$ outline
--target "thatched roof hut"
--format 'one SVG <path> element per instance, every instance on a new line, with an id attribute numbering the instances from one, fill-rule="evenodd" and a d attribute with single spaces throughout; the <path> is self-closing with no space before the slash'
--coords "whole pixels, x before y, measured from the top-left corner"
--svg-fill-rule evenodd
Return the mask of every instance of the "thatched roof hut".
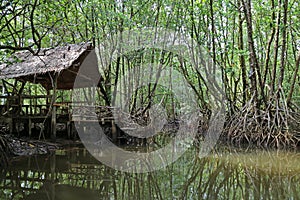
<path id="1" fill-rule="evenodd" d="M 97 58 L 92 46 L 90 43 L 85 43 L 81 44 L 70 44 L 65 46 L 61 46 L 53 48 L 41 49 L 39 55 L 34 55 L 27 51 L 15 52 L 12 57 L 8 58 L 7 62 L 0 65 L 0 79 L 14 78 L 23 81 L 27 81 L 35 83 L 39 83 L 48 90 L 52 89 L 52 78 L 54 74 L 59 73 L 57 84 L 57 89 L 72 89 L 78 71 L 84 60 L 89 60 L 83 63 L 89 65 L 90 72 L 87 72 L 87 76 L 92 78 L 99 79 L 99 73 L 97 65 Z M 84 87 L 84 80 L 83 83 L 80 87 Z"/>

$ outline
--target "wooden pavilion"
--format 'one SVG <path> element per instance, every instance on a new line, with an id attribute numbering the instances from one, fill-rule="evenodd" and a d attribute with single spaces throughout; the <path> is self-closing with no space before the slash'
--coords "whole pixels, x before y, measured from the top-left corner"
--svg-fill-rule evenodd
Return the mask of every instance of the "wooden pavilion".
<path id="1" fill-rule="evenodd" d="M 97 63 L 97 58 L 93 46 L 89 43 L 84 43 L 80 44 L 71 44 L 54 48 L 41 49 L 38 55 L 33 55 L 32 53 L 23 51 L 14 53 L 4 64 L 0 64 L 0 78 L 2 81 L 2 94 L 0 97 L 0 123 L 7 126 L 10 133 L 19 131 L 17 127 L 21 122 L 28 130 L 29 137 L 31 136 L 32 126 L 36 123 L 41 123 L 45 124 L 44 130 L 50 130 L 52 138 L 56 139 L 56 129 L 57 121 L 63 122 L 68 126 L 70 122 L 69 102 L 57 102 L 57 90 L 69 90 L 73 89 L 75 80 L 79 70 L 82 65 L 86 65 L 86 75 L 92 79 L 99 80 L 100 76 Z M 24 87 L 27 82 L 42 85 L 46 90 L 48 94 L 38 95 L 27 95 L 23 94 Z M 75 87 L 86 87 L 88 83 L 83 80 Z M 44 104 L 38 104 L 36 99 L 43 99 Z M 14 79 L 15 83 L 7 81 L 7 79 Z M 22 86 L 16 87 L 17 82 Z M 25 100 L 30 103 L 25 104 Z M 10 85 L 13 89 L 9 90 Z"/>

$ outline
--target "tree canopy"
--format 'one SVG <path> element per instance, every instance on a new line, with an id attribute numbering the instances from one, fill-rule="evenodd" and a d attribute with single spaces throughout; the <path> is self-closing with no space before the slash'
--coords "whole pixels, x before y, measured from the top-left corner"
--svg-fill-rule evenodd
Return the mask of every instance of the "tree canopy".
<path id="1" fill-rule="evenodd" d="M 186 1 L 178 0 L 100 0 L 64 0 L 60 1 L 40 0 L 3 0 L 0 5 L 0 62 L 4 62 L 13 53 L 24 49 L 38 56 L 41 48 L 54 47 L 71 43 L 91 42 L 95 45 L 99 43 L 109 35 L 128 30 L 146 27 L 157 27 L 185 32 L 208 52 L 221 71 L 226 94 L 228 119 L 226 125 L 226 132 L 228 137 L 235 142 L 248 141 L 260 144 L 268 143 L 277 146 L 289 144 L 296 144 L 299 131 L 300 81 L 299 65 L 300 61 L 300 6 L 298 0 L 261 0 L 257 1 L 247 0 L 190 0 Z M 125 66 L 129 67 L 128 60 L 120 58 L 115 64 L 102 73 L 103 83 L 101 90 L 103 103 L 111 104 L 111 97 Z M 179 70 L 194 90 L 199 101 L 199 106 L 204 113 L 208 108 L 205 84 L 197 72 L 189 68 L 178 65 Z M 152 94 L 153 87 L 135 94 L 140 101 L 144 101 L 141 93 Z M 153 55 L 165 53 L 152 51 Z M 146 56 L 142 53 L 138 53 L 139 58 Z M 139 110 L 137 102 L 133 110 Z M 139 62 L 137 58 L 132 64 Z M 158 92 L 162 88 L 154 88 Z"/>

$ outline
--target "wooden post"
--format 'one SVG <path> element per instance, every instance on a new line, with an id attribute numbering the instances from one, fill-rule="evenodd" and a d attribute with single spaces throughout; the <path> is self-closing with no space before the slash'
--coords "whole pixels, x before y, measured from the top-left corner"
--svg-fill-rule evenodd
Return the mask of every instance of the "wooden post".
<path id="1" fill-rule="evenodd" d="M 36 98 L 37 94 L 37 87 L 38 86 L 34 85 L 34 89 L 35 89 L 34 95 L 35 97 L 33 103 L 34 101 L 34 115 L 38 115 L 38 114 L 37 111 L 38 113 L 37 108 L 37 96 Z"/>
<path id="2" fill-rule="evenodd" d="M 56 137 L 56 106 L 53 105 L 52 110 L 51 126 L 51 129 L 52 139 L 55 143 Z"/>
<path id="3" fill-rule="evenodd" d="M 112 127 L 111 131 L 112 129 L 112 140 L 113 142 L 117 142 L 117 129 L 113 119 L 111 122 Z"/>
<path id="4" fill-rule="evenodd" d="M 33 114 L 32 109 L 32 97 L 31 99 L 32 95 L 31 90 L 31 84 L 29 87 L 29 96 L 30 94 L 29 103 L 29 112 L 31 112 L 27 114 L 32 115 Z"/>
<path id="5" fill-rule="evenodd" d="M 32 132 L 31 127 L 32 125 L 31 116 L 29 116 L 28 121 L 28 130 L 29 138 L 31 138 Z"/>
<path id="6" fill-rule="evenodd" d="M 50 104 L 49 100 L 49 97 L 48 97 L 50 94 L 49 90 L 47 90 L 47 96 L 46 101 L 46 105 L 49 105 Z"/>
<path id="7" fill-rule="evenodd" d="M 51 105 L 52 110 L 51 121 L 51 137 L 54 142 L 56 141 L 56 108 L 55 104 L 56 100 L 57 86 L 58 73 L 56 73 L 54 74 L 53 85 L 53 91 Z"/>

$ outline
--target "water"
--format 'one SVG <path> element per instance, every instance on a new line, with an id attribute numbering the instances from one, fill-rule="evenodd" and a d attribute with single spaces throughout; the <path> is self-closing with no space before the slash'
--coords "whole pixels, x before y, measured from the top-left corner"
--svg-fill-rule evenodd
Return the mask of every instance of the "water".
<path id="1" fill-rule="evenodd" d="M 300 199 L 300 190 L 298 186 L 300 182 L 300 153 L 288 151 L 271 151 L 235 149 L 227 147 L 223 147 L 216 151 L 206 158 L 198 159 L 196 149 L 191 149 L 175 163 L 164 169 L 146 174 L 135 174 L 119 172 L 103 165 L 92 157 L 83 147 L 74 147 L 66 150 L 60 150 L 50 155 L 43 155 L 19 158 L 13 161 L 9 168 L 0 170 L 0 199 L 68 200 L 113 199 L 225 199 Z"/>

